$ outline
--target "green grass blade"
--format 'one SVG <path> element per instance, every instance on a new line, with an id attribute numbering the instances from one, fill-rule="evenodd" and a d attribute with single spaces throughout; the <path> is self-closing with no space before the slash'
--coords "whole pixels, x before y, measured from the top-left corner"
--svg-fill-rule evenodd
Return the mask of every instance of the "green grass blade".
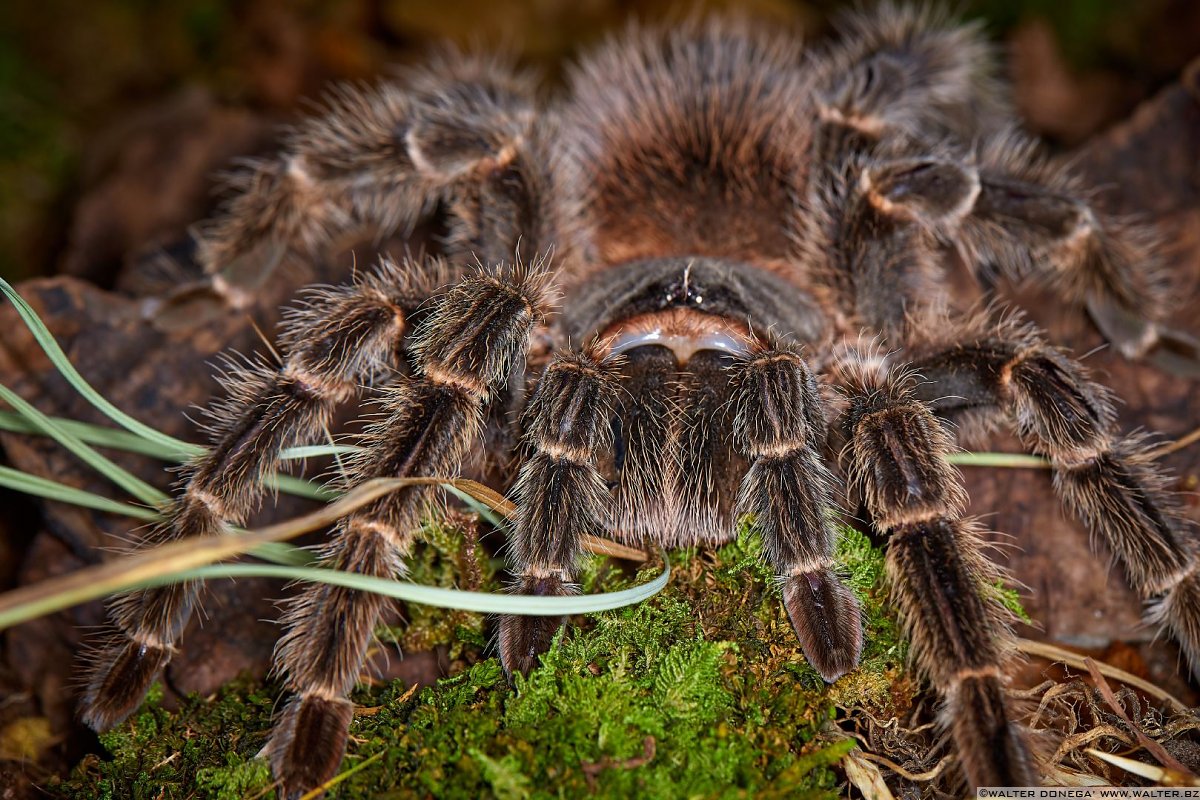
<path id="1" fill-rule="evenodd" d="M 314 457 L 348 455 L 360 453 L 365 449 L 355 445 L 311 445 L 288 448 L 282 451 L 280 456 L 281 460 L 299 460 Z"/>
<path id="2" fill-rule="evenodd" d="M 172 450 L 165 448 L 159 443 L 150 441 L 127 431 L 59 417 L 50 417 L 52 422 L 81 441 L 93 446 L 133 453 L 172 462 L 180 462 L 203 452 L 204 448 L 197 445 L 188 445 L 186 450 Z M 35 424 L 16 412 L 0 411 L 0 430 L 18 433 L 38 435 L 43 434 Z"/>
<path id="3" fill-rule="evenodd" d="M 670 567 L 664 554 L 664 570 L 652 580 L 632 588 L 602 594 L 555 597 L 487 593 L 426 586 L 405 581 L 397 581 L 338 570 L 315 567 L 292 567 L 252 564 L 217 564 L 170 575 L 157 576 L 130 588 L 143 588 L 187 580 L 248 577 L 271 577 L 331 584 L 415 603 L 488 614 L 509 614 L 535 616 L 554 616 L 600 612 L 642 602 L 662 590 L 670 579 Z"/>
<path id="4" fill-rule="evenodd" d="M 389 752 L 385 749 L 377 752 L 350 768 L 343 771 L 316 788 L 305 793 L 299 800 L 316 800 L 321 797 L 330 789 L 346 780 L 381 758 Z"/>
<path id="5" fill-rule="evenodd" d="M 945 459 L 950 463 L 960 466 L 1014 468 L 1036 468 L 1047 469 L 1051 467 L 1051 463 L 1044 457 L 1024 454 L 989 452 L 963 452 L 949 454 Z"/>
<path id="6" fill-rule="evenodd" d="M 89 567 L 12 590 L 0 596 L 0 630 L 37 617 L 154 582 L 170 582 L 195 571 L 258 549 L 263 543 L 282 542 L 329 525 L 356 510 L 399 488 L 452 484 L 467 491 L 479 485 L 462 479 L 418 478 L 380 478 L 366 481 L 330 504 L 305 515 L 234 536 L 197 537 L 174 541 L 131 554 L 121 559 Z M 498 600 L 481 609 L 488 613 L 520 613 L 550 616 L 567 613 L 583 613 L 638 602 L 632 595 L 617 593 L 617 600 L 610 596 L 592 601 L 579 598 L 521 598 L 528 610 L 520 611 L 521 602 L 513 605 L 514 595 L 483 595 Z M 423 603 L 446 603 L 455 608 L 479 608 L 480 598 L 454 602 L 455 590 L 442 589 L 412 594 L 413 584 L 400 583 L 404 594 L 382 582 L 364 588 Z M 320 569 L 317 573 L 272 573 L 295 579 L 328 578 L 330 582 L 358 581 L 366 576 Z M 653 585 L 661 588 L 669 578 L 669 565 Z M 227 565 L 250 568 L 256 565 Z M 267 556 L 278 555 L 268 549 Z M 559 605 L 546 605 L 548 600 Z"/>
<path id="7" fill-rule="evenodd" d="M 266 477 L 263 482 L 265 486 L 291 495 L 324 502 L 330 502 L 342 495 L 334 488 L 307 480 L 287 475 L 273 474 Z"/>
<path id="8" fill-rule="evenodd" d="M 250 553 L 256 557 L 282 566 L 305 567 L 314 565 L 317 561 L 316 556 L 311 550 L 282 542 L 266 542 L 258 544 Z"/>
<path id="9" fill-rule="evenodd" d="M 664 553 L 664 570 L 652 580 L 639 586 L 608 593 L 555 597 L 497 594 L 431 587 L 404 581 L 395 581 L 345 571 L 307 566 L 312 560 L 308 551 L 276 542 L 265 548 L 259 543 L 251 550 L 255 555 L 277 561 L 288 560 L 291 564 L 218 564 L 160 573 L 114 586 L 103 582 L 86 584 L 40 597 L 35 601 L 8 605 L 0 611 L 0 630 L 77 605 L 135 589 L 165 585 L 182 581 L 248 577 L 271 577 L 299 581 L 314 581 L 356 589 L 410 602 L 481 613 L 550 616 L 599 612 L 639 603 L 661 591 L 670 579 L 671 569 Z"/>
<path id="10" fill-rule="evenodd" d="M 39 411 L 6 386 L 0 384 L 0 400 L 8 404 L 38 428 L 40 432 L 51 438 L 141 502 L 154 507 L 169 500 L 167 495 L 128 472 L 74 436 L 55 424 L 50 418 Z"/>
<path id="11" fill-rule="evenodd" d="M 187 451 L 172 451 L 155 442 L 149 441 L 129 432 L 69 419 L 49 417 L 53 423 L 86 444 L 134 453 L 175 463 L 179 463 L 204 452 L 206 448 L 189 444 Z M 338 497 L 338 492 L 321 484 L 287 475 L 277 475 L 266 480 L 268 486 L 293 495 L 326 502 Z M 351 446 L 323 446 L 289 448 L 280 455 L 284 460 L 304 458 L 352 452 L 358 448 Z M 37 435 L 46 435 L 32 422 L 17 412 L 0 411 L 0 430 Z"/>
<path id="12" fill-rule="evenodd" d="M 91 404 L 121 427 L 149 441 L 153 441 L 173 451 L 184 452 L 190 447 L 188 443 L 170 436 L 135 419 L 119 409 L 88 384 L 74 367 L 53 336 L 31 307 L 8 282 L 0 277 L 0 291 L 8 297 L 46 355 L 67 381 Z"/>
<path id="13" fill-rule="evenodd" d="M 161 515 L 153 509 L 122 502 L 5 466 L 0 466 L 0 486 L 47 499 L 138 519 L 148 522 L 155 522 L 161 519 Z M 315 561 L 314 555 L 304 548 L 281 542 L 262 542 L 249 551 L 251 555 L 273 563 L 288 566 L 311 566 Z"/>
<path id="14" fill-rule="evenodd" d="M 155 510 L 118 501 L 5 466 L 0 466 L 0 486 L 52 500 L 149 521 L 157 520 L 160 516 Z"/>
<path id="15" fill-rule="evenodd" d="M 40 346 L 54 365 L 73 388 L 102 413 L 127 431 L 147 442 L 152 442 L 160 446 L 160 452 L 167 453 L 172 460 L 179 454 L 190 457 L 203 451 L 200 446 L 180 440 L 141 422 L 122 411 L 101 395 L 80 375 L 36 313 L 8 282 L 0 277 L 0 291 L 8 297 Z M 360 449 L 349 445 L 323 446 L 294 448 L 283 455 L 283 459 L 297 459 L 321 455 L 350 453 Z"/>
<path id="16" fill-rule="evenodd" d="M 207 449 L 200 445 L 181 442 L 183 449 L 171 449 L 126 431 L 60 417 L 50 417 L 51 421 L 87 444 L 134 453 L 172 462 L 180 462 L 205 453 Z M 351 445 L 317 445 L 288 448 L 281 452 L 280 459 L 286 461 L 333 455 L 343 455 L 361 452 L 362 447 Z M 37 427 L 19 414 L 12 412 L 0 411 L 0 430 L 38 435 L 42 432 Z"/>
<path id="17" fill-rule="evenodd" d="M 150 563 L 159 554 L 146 552 L 129 557 L 128 579 L 86 580 L 83 575 L 67 577 L 60 589 L 42 591 L 16 590 L 0 600 L 0 629 L 47 613 L 137 587 L 194 579 L 256 575 L 322 581 L 414 602 L 481 612 L 556 616 L 605 610 L 639 602 L 661 590 L 670 578 L 669 562 L 659 577 L 640 587 L 591 597 L 551 598 L 469 592 L 426 586 L 313 567 L 311 553 L 280 541 L 338 517 L 348 508 L 364 503 L 387 489 L 415 483 L 438 484 L 470 505 L 499 528 L 504 526 L 503 514 L 488 504 L 512 505 L 497 493 L 469 482 L 423 478 L 370 481 L 343 498 L 330 488 L 283 474 L 268 479 L 275 488 L 335 503 L 304 518 L 249 534 L 243 544 L 227 544 L 227 537 L 218 537 L 184 556 L 193 545 L 182 542 L 157 548 L 166 558 L 175 557 L 179 567 L 155 571 Z M 116 430 L 77 421 L 54 419 L 36 409 L 7 387 L 0 385 L 0 398 L 16 411 L 0 413 L 0 430 L 48 436 L 143 503 L 159 507 L 170 498 L 94 450 L 91 445 L 122 450 L 170 461 L 183 461 L 203 452 L 203 448 L 169 436 L 132 418 L 107 401 L 80 376 L 32 308 L 1 278 L 0 289 L 11 301 L 52 363 L 84 398 L 125 430 Z M 161 519 L 157 511 L 112 499 L 2 466 L 0 485 L 49 499 L 150 521 Z M 285 460 L 359 452 L 360 447 L 332 445 L 293 447 L 283 453 Z M 234 556 L 242 551 L 277 564 L 203 564 Z M 95 567 L 96 577 L 123 569 L 121 565 Z M 482 491 L 485 502 L 473 495 Z"/>

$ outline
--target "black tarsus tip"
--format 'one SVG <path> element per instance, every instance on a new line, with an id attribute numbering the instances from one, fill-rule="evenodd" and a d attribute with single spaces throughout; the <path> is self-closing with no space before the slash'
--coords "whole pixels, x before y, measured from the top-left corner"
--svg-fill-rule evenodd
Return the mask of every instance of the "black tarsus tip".
<path id="1" fill-rule="evenodd" d="M 171 658 L 171 650 L 141 644 L 127 639 L 124 643 L 112 646 L 103 653 L 89 682 L 81 706 L 80 719 L 95 731 L 108 730 L 125 719 L 139 707 L 153 682 Z"/>
<path id="2" fill-rule="evenodd" d="M 952 718 L 949 722 L 963 763 L 963 769 L 972 787 L 1009 787 L 1032 786 L 1038 782 L 1021 727 L 1010 720 L 1003 687 L 996 677 L 988 675 L 974 675 L 963 678 L 949 694 Z"/>
<path id="3" fill-rule="evenodd" d="M 509 677 L 516 673 L 527 675 L 537 665 L 541 655 L 548 651 L 554 637 L 565 622 L 565 617 L 547 617 L 516 615 L 505 615 L 500 618 L 499 631 L 499 645 L 501 661 L 506 673 Z M 560 596 L 568 594 L 566 585 L 558 577 L 547 576 L 539 578 L 528 577 L 524 579 L 515 593 L 540 596 Z"/>
<path id="4" fill-rule="evenodd" d="M 858 665 L 863 645 L 863 631 L 860 608 L 851 591 L 828 571 L 815 571 L 791 576 L 783 585 L 784 604 L 807 659 L 827 683 L 832 683 Z"/>
<path id="5" fill-rule="evenodd" d="M 273 774 L 279 781 L 279 797 L 283 800 L 297 800 L 334 777 L 345 753 L 354 709 L 353 703 L 346 698 L 326 698 L 309 695 L 294 698 L 288 704 L 273 730 L 268 749 Z"/>

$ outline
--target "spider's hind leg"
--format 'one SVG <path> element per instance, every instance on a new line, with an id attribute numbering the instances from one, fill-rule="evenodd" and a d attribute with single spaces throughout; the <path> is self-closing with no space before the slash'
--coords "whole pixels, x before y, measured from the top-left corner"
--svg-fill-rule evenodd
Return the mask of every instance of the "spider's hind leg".
<path id="1" fill-rule="evenodd" d="M 1087 309 L 1100 331 L 1128 358 L 1146 358 L 1169 371 L 1189 377 L 1200 377 L 1200 342 L 1188 334 L 1167 329 L 1162 325 L 1175 302 L 1162 258 L 1161 245 L 1152 227 L 1105 214 L 1089 201 L 1081 181 L 1041 154 L 1030 140 L 1010 131 L 989 137 L 979 149 L 980 190 L 970 214 L 964 218 L 956 243 L 976 271 L 993 271 L 1017 281 L 1029 276 L 1055 288 L 1065 299 Z"/>
<path id="2" fill-rule="evenodd" d="M 971 786 L 1026 786 L 1035 784 L 1035 773 L 1025 738 L 1005 697 L 1003 667 L 1011 648 L 1008 614 L 994 595 L 999 572 L 982 553 L 982 542 L 975 527 L 960 515 L 967 499 L 959 477 L 945 459 L 951 448 L 951 438 L 926 404 L 914 397 L 912 373 L 888 368 L 882 359 L 850 353 L 838 363 L 836 378 L 848 394 L 848 404 L 839 426 L 847 444 L 842 453 L 852 489 L 863 497 L 876 529 L 887 538 L 887 575 L 910 640 L 915 664 L 943 698 L 942 724 L 952 735 Z"/>
<path id="3" fill-rule="evenodd" d="M 381 241 L 396 233 L 403 235 L 444 201 L 450 216 L 447 252 L 450 257 L 476 255 L 483 264 L 512 260 L 520 242 L 523 257 L 531 257 L 544 242 L 534 243 L 522 224 L 538 225 L 544 210 L 528 207 L 528 200 L 539 197 L 544 157 L 535 153 L 530 131 L 535 112 L 534 81 L 496 58 L 447 54 L 425 69 L 410 73 L 404 82 L 382 82 L 374 86 L 344 85 L 329 94 L 322 114 L 303 120 L 287 133 L 278 156 L 248 162 L 229 178 L 230 196 L 215 216 L 197 227 L 197 255 L 207 279 L 181 288 L 154 309 L 156 323 L 164 327 L 196 325 L 220 308 L 245 306 L 288 253 L 315 260 L 338 237 L 367 230 Z"/>
<path id="4" fill-rule="evenodd" d="M 1040 153 L 1030 139 L 1008 128 L 1014 116 L 997 77 L 991 49 L 975 26 L 955 24 L 939 12 L 884 3 L 874 12 L 847 15 L 841 42 L 824 57 L 818 83 L 818 153 L 820 162 L 838 164 L 850 156 L 878 151 L 955 152 L 965 170 L 978 173 L 978 196 L 961 224 L 933 226 L 942 242 L 958 247 L 984 283 L 992 281 L 997 273 L 1012 278 L 1034 277 L 1056 288 L 1066 300 L 1085 306 L 1101 332 L 1127 357 L 1145 358 L 1168 371 L 1188 377 L 1200 377 L 1200 341 L 1195 336 L 1163 327 L 1173 300 L 1162 261 L 1161 246 L 1152 226 L 1102 213 L 1087 197 L 1083 182 Z"/>
<path id="5" fill-rule="evenodd" d="M 827 154 L 846 149 L 864 149 L 885 138 L 922 139 L 931 136 L 939 138 L 949 133 L 965 141 L 995 125 L 1008 110 L 998 84 L 992 49 L 976 25 L 954 23 L 948 15 L 930 8 L 883 3 L 874 12 L 845 14 L 840 21 L 841 39 L 822 60 L 823 68 L 818 79 L 818 110 L 822 126 L 822 142 Z"/>

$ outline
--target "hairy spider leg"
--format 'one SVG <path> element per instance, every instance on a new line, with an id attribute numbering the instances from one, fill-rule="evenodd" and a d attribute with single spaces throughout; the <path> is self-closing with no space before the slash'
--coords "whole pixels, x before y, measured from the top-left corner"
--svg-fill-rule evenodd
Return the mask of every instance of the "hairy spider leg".
<path id="1" fill-rule="evenodd" d="M 931 327 L 932 336 L 915 348 L 915 365 L 930 382 L 917 391 L 935 411 L 959 423 L 967 435 L 1006 420 L 1030 449 L 1049 458 L 1054 470 L 1054 488 L 1065 506 L 1108 545 L 1136 590 L 1145 598 L 1165 597 L 1158 615 L 1177 637 L 1195 670 L 1199 653 L 1200 607 L 1192 590 L 1200 564 L 1194 526 L 1185 516 L 1177 496 L 1166 489 L 1167 476 L 1149 455 L 1144 437 L 1121 435 L 1116 428 L 1111 392 L 1091 379 L 1086 367 L 1060 350 L 1046 344 L 1037 330 L 1014 315 L 997 323 L 982 314 L 958 323 Z"/>
<path id="2" fill-rule="evenodd" d="M 528 206 L 525 201 L 536 195 L 545 157 L 535 153 L 528 134 L 534 115 L 534 76 L 520 72 L 504 59 L 447 52 L 429 65 L 375 86 L 343 85 L 329 92 L 324 113 L 301 121 L 285 135 L 279 156 L 247 162 L 228 177 L 229 198 L 217 214 L 197 229 L 197 256 L 208 278 L 200 285 L 183 286 L 156 311 L 160 325 L 199 325 L 216 309 L 245 307 L 288 253 L 316 260 L 337 237 L 367 229 L 381 241 L 394 233 L 405 234 L 443 203 L 450 214 L 445 253 L 454 261 L 493 264 L 534 258 L 536 251 L 522 246 L 522 238 L 549 216 L 541 209 Z"/>
<path id="3" fill-rule="evenodd" d="M 797 349 L 784 345 L 760 343 L 736 365 L 734 378 L 735 438 L 738 448 L 751 463 L 741 485 L 738 509 L 753 516 L 762 537 L 768 562 L 774 567 L 782 589 L 784 604 L 808 662 L 830 683 L 859 664 L 863 641 L 861 613 L 856 598 L 837 576 L 832 553 L 836 539 L 831 475 L 822 458 L 825 442 L 825 420 L 814 377 Z"/>
<path id="4" fill-rule="evenodd" d="M 309 290 L 302 301 L 285 316 L 280 339 L 282 363 L 228 361 L 222 380 L 227 396 L 206 411 L 214 446 L 186 466 L 184 491 L 165 513 L 165 521 L 150 530 L 141 547 L 189 537 L 219 535 L 242 523 L 258 505 L 263 494 L 262 479 L 277 467 L 281 450 L 301 442 L 313 441 L 329 424 L 338 405 L 358 394 L 358 385 L 376 371 L 395 368 L 411 315 L 449 275 L 442 265 L 384 262 L 350 286 Z M 169 660 L 189 620 L 202 588 L 198 582 L 191 581 L 119 595 L 110 605 L 110 618 L 117 632 L 111 641 L 99 646 L 92 655 L 80 714 L 85 723 L 98 730 L 106 730 L 132 713 Z"/>
<path id="5" fill-rule="evenodd" d="M 619 400 L 621 357 L 608 354 L 598 342 L 577 353 L 559 353 L 545 368 L 522 416 L 526 454 L 514 490 L 517 513 L 510 542 L 510 555 L 515 582 L 511 590 L 521 594 L 559 596 L 574 592 L 575 569 L 583 535 L 603 535 L 612 527 L 607 485 L 598 469 L 599 454 L 612 446 L 612 418 Z M 506 672 L 528 674 L 565 621 L 563 617 L 504 616 L 499 619 L 499 651 Z"/>
<path id="6" fill-rule="evenodd" d="M 851 488 L 863 498 L 875 530 L 886 537 L 888 580 L 910 641 L 913 663 L 943 698 L 940 726 L 951 733 L 970 786 L 1028 786 L 1037 780 L 1022 727 L 1015 722 L 1005 694 L 1004 665 L 1013 651 L 1008 612 L 998 600 L 999 570 L 983 555 L 981 538 L 975 526 L 961 516 L 967 499 L 959 474 L 944 460 L 952 448 L 952 439 L 928 406 L 913 395 L 914 374 L 908 369 L 888 367 L 879 355 L 850 352 L 835 365 L 835 380 L 847 393 L 847 405 L 838 426 L 845 441 L 841 460 Z"/>
<path id="7" fill-rule="evenodd" d="M 417 375 L 388 387 L 383 404 L 384 418 L 366 431 L 362 456 L 349 465 L 348 483 L 354 484 L 376 477 L 453 476 L 483 433 L 486 405 L 506 381 L 516 362 L 525 354 L 531 332 L 547 311 L 547 274 L 540 268 L 519 267 L 471 276 L 444 293 L 418 331 L 412 345 Z M 276 647 L 276 666 L 292 696 L 275 722 L 267 747 L 274 775 L 281 781 L 281 795 L 290 800 L 316 788 L 334 775 L 345 751 L 354 704 L 346 697 L 355 684 L 385 601 L 379 596 L 338 586 L 313 583 L 287 603 L 282 619 L 287 630 Z M 320 561 L 323 566 L 388 578 L 404 574 L 404 561 L 434 487 L 414 486 L 400 489 L 342 518 Z"/>

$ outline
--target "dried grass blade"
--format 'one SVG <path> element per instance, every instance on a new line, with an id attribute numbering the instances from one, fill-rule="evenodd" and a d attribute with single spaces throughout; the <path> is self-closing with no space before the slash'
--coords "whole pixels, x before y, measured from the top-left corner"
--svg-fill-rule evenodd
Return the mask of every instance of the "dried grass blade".
<path id="1" fill-rule="evenodd" d="M 500 496 L 473 481 L 432 478 L 396 478 L 370 480 L 331 504 L 305 516 L 241 534 L 185 539 L 136 553 L 116 561 L 84 569 L 0 595 L 0 629 L 84 602 L 119 593 L 134 587 L 173 582 L 189 575 L 196 577 L 243 574 L 257 565 L 228 565 L 204 574 L 189 572 L 254 550 L 266 543 L 281 542 L 324 526 L 392 491 L 416 485 L 453 485 L 460 490 L 495 497 Z M 491 613 L 521 613 L 537 615 L 556 615 L 602 610 L 641 601 L 661 589 L 669 578 L 669 564 L 651 584 L 620 592 L 584 597 L 547 598 L 462 592 L 395 581 L 371 580 L 367 576 L 330 570 L 306 570 L 294 568 L 285 573 L 277 567 L 259 567 L 260 573 L 300 579 L 315 579 L 456 608 L 476 608 L 462 603 L 475 602 L 481 597 L 492 598 L 486 610 Z M 473 599 L 463 599 L 461 595 L 479 595 Z M 611 606 L 617 597 L 625 598 Z M 521 605 L 533 610 L 518 610 Z"/>
<path id="2" fill-rule="evenodd" d="M 1200 782 L 1194 776 L 1175 774 L 1173 770 L 1167 769 L 1151 764 L 1089 748 L 1085 752 L 1098 759 L 1118 767 L 1127 772 L 1149 780 L 1160 786 L 1200 786 Z"/>
<path id="3" fill-rule="evenodd" d="M 244 554 L 263 542 L 281 542 L 329 525 L 346 514 L 390 492 L 405 486 L 433 483 L 436 479 L 378 479 L 365 483 L 335 502 L 304 516 L 241 534 L 189 538 L 134 553 L 124 558 L 16 589 L 0 596 L 0 629 L 81 603 L 118 593 L 130 587 L 169 573 L 181 572 Z"/>
<path id="4" fill-rule="evenodd" d="M 1151 696 L 1156 697 L 1171 704 L 1177 712 L 1190 710 L 1183 702 L 1156 685 L 1123 670 L 1105 663 L 1092 661 L 1103 675 L 1139 689 Z M 1061 648 L 1045 643 L 1019 638 L 1016 641 L 1017 649 L 1026 654 L 1064 663 L 1078 669 L 1088 670 L 1085 657 Z"/>
<path id="5" fill-rule="evenodd" d="M 886 784 L 882 772 L 877 765 L 862 757 L 861 751 L 856 749 L 849 752 L 841 763 L 851 784 L 855 786 L 863 796 L 865 800 L 896 800 Z"/>
<path id="6" fill-rule="evenodd" d="M 624 559 L 641 563 L 648 561 L 650 556 L 646 551 L 632 547 L 610 540 L 590 535 L 584 535 L 581 539 L 581 546 L 584 550 L 593 554 Z"/>
<path id="7" fill-rule="evenodd" d="M 1176 440 L 1168 442 L 1147 451 L 1146 455 L 1153 459 L 1157 459 L 1169 454 L 1185 448 L 1195 443 L 1200 440 L 1200 428 L 1197 428 Z"/>
<path id="8" fill-rule="evenodd" d="M 460 479 L 445 482 L 446 488 L 461 499 L 467 502 L 487 517 L 490 522 L 498 528 L 506 528 L 506 521 L 515 514 L 516 509 L 513 503 L 486 485 L 466 479 Z M 581 545 L 585 551 L 598 555 L 619 558 L 639 562 L 649 561 L 649 554 L 643 550 L 591 535 L 584 535 L 581 540 Z"/>
<path id="9" fill-rule="evenodd" d="M 1130 719 L 1124 708 L 1120 705 L 1106 679 L 1098 667 L 1097 662 L 1090 658 L 1085 658 L 1084 663 L 1105 701 L 1135 735 L 1139 743 L 1165 767 L 1170 771 L 1178 772 L 1187 785 L 1199 785 L 1196 776 L 1165 749 L 1162 744 L 1148 737 L 1137 724 Z"/>

